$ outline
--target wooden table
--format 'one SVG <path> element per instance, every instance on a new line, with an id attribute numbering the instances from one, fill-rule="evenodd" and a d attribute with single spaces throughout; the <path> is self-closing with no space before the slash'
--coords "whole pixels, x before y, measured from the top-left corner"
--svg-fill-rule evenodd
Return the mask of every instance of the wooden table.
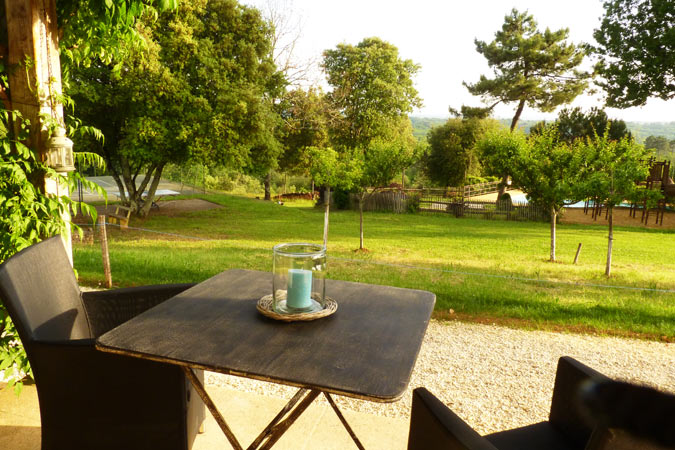
<path id="1" fill-rule="evenodd" d="M 103 335 L 97 341 L 98 350 L 181 365 L 235 449 L 242 448 L 193 372 L 194 368 L 300 387 L 297 394 L 251 445 L 250 449 L 271 447 L 317 396 L 323 393 L 359 448 L 363 448 L 330 396 L 336 394 L 379 402 L 390 402 L 399 399 L 406 390 L 435 302 L 435 295 L 430 292 L 331 280 L 326 280 L 326 295 L 338 301 L 338 311 L 331 316 L 309 322 L 279 322 L 262 316 L 256 309 L 257 300 L 272 291 L 272 273 L 241 270 L 230 270 L 217 275 L 170 299 Z"/>

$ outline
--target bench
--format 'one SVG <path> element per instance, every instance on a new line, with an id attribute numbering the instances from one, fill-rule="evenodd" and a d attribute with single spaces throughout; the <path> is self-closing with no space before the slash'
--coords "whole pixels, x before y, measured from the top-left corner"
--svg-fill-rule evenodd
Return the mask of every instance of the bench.
<path id="1" fill-rule="evenodd" d="M 113 224 L 118 223 L 121 229 L 127 229 L 132 209 L 132 208 L 126 206 L 120 205 L 115 205 L 115 212 L 111 214 L 108 214 L 108 218 L 109 222 Z"/>

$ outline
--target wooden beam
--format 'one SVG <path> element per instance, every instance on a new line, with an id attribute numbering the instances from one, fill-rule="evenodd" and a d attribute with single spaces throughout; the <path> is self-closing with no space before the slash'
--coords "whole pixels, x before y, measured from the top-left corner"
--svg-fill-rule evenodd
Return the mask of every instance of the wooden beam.
<path id="1" fill-rule="evenodd" d="M 46 114 L 63 124 L 63 108 L 58 100 L 62 92 L 60 61 L 58 47 L 58 33 L 55 0 L 5 0 L 5 5 L 8 35 L 9 97 L 12 108 L 21 112 L 22 116 L 31 122 L 29 146 L 38 150 L 41 158 L 45 160 L 46 129 L 40 119 L 40 114 Z M 59 196 L 69 195 L 67 187 L 52 178 L 40 179 L 41 188 L 45 193 Z M 63 236 L 66 249 L 72 261 L 72 249 L 69 226 Z M 67 212 L 63 218 L 69 223 L 70 217 Z"/>

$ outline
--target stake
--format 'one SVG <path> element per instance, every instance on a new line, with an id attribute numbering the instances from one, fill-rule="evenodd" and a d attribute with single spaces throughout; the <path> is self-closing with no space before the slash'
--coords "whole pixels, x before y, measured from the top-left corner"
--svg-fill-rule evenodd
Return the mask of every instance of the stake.
<path id="1" fill-rule="evenodd" d="M 582 247 L 582 243 L 579 243 L 578 248 L 576 252 L 576 253 L 573 264 L 575 264 L 576 265 L 578 261 L 580 253 Z"/>
<path id="2" fill-rule="evenodd" d="M 103 264 L 104 272 L 106 280 L 106 288 L 112 288 L 112 282 L 110 266 L 108 244 L 107 240 L 106 225 L 106 216 L 104 215 L 99 216 L 100 224 L 100 229 L 102 253 Z"/>

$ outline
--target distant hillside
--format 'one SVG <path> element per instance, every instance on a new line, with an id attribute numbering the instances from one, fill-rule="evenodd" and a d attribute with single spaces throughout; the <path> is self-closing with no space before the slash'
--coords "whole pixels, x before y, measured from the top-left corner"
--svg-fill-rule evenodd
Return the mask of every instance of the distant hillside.
<path id="1" fill-rule="evenodd" d="M 638 141 L 642 142 L 649 136 L 663 136 L 671 140 L 675 139 L 675 122 L 627 122 L 627 127 L 635 136 Z M 413 128 L 413 134 L 418 138 L 423 138 L 432 127 L 444 124 L 448 118 L 439 118 L 411 117 Z M 520 120 L 517 126 L 526 132 L 540 120 Z M 506 127 L 510 126 L 511 119 L 497 119 Z"/>

